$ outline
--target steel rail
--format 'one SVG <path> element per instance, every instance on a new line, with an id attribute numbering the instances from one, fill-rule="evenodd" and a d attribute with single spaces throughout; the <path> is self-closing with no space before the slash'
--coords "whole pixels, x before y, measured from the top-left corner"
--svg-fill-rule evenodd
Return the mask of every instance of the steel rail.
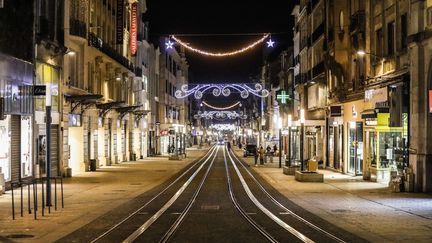
<path id="1" fill-rule="evenodd" d="M 124 240 L 123 243 L 129 243 L 134 241 L 152 225 L 167 209 L 171 207 L 174 202 L 180 197 L 184 191 L 190 184 L 192 181 L 201 170 L 207 162 L 211 157 L 210 155 L 196 170 L 182 186 L 168 201 L 168 202 L 163 205 L 155 214 Z M 216 157 L 219 149 L 219 147 L 217 147 L 216 151 L 212 156 Z"/>
<path id="2" fill-rule="evenodd" d="M 283 228 L 302 241 L 308 243 L 313 243 L 314 241 L 310 239 L 306 236 L 285 222 L 274 214 L 268 209 L 258 201 L 258 199 L 254 196 L 239 170 L 234 161 L 229 153 L 228 152 L 228 156 L 235 170 L 246 193 L 253 203 L 265 214 L 271 219 Z"/>
<path id="3" fill-rule="evenodd" d="M 180 225 L 183 221 L 186 215 L 187 215 L 194 204 L 198 195 L 200 192 L 206 180 L 215 160 L 217 156 L 217 154 L 214 155 L 213 159 L 208 167 L 206 172 L 197 188 L 194 193 L 192 197 L 189 201 L 186 207 L 180 215 L 172 225 L 168 231 L 167 231 L 159 242 L 166 243 L 170 238 L 176 231 L 179 227 Z"/>
<path id="4" fill-rule="evenodd" d="M 228 168 L 227 159 L 225 154 L 225 150 L 223 150 L 224 160 L 227 178 L 227 180 L 228 188 L 231 200 L 233 203 L 235 207 L 246 220 L 257 230 L 270 242 L 274 243 L 278 242 L 273 236 L 266 231 L 255 221 L 251 218 L 241 206 L 238 202 L 235 196 L 233 191 L 231 177 L 230 177 Z"/>
<path id="5" fill-rule="evenodd" d="M 100 240 L 106 236 L 117 228 L 131 218 L 137 214 L 152 202 L 158 198 L 176 183 L 188 173 L 197 165 L 205 159 L 207 155 L 212 154 L 213 154 L 216 149 L 216 146 L 214 146 L 208 150 L 204 156 L 199 159 L 191 166 L 179 176 L 172 182 L 156 195 L 139 208 L 130 214 L 119 222 L 103 233 L 98 236 L 98 237 L 94 239 L 89 243 L 94 243 Z"/>
<path id="6" fill-rule="evenodd" d="M 246 167 L 234 153 L 235 152 L 231 152 L 233 156 L 248 174 L 266 196 L 274 203 L 287 213 L 298 220 L 306 224 L 312 228 L 324 234 L 330 238 L 338 242 L 344 243 L 347 242 L 343 240 L 329 232 L 312 223 L 300 216 L 294 212 L 287 208 L 270 194 Z"/>

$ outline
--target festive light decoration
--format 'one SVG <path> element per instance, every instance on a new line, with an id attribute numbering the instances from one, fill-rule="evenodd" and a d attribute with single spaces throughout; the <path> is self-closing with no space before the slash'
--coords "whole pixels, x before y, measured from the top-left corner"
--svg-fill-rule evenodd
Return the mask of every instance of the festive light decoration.
<path id="1" fill-rule="evenodd" d="M 193 94 L 194 94 L 195 99 L 201 99 L 206 91 L 212 89 L 212 94 L 217 97 L 221 95 L 221 94 L 226 97 L 231 94 L 231 89 L 235 91 L 240 92 L 240 96 L 244 99 L 249 97 L 250 93 L 261 98 L 269 96 L 269 91 L 263 88 L 261 84 L 257 83 L 254 87 L 251 87 L 246 84 L 200 84 L 196 85 L 189 89 L 189 85 L 182 85 L 180 90 L 175 91 L 175 98 L 184 98 Z"/>
<path id="2" fill-rule="evenodd" d="M 201 103 L 203 104 L 210 108 L 217 110 L 228 110 L 233 108 L 240 104 L 242 103 L 239 101 L 235 103 L 232 105 L 224 107 L 219 107 L 213 106 L 204 101 Z"/>
<path id="3" fill-rule="evenodd" d="M 174 44 L 175 43 L 170 41 L 172 40 L 169 40 L 165 43 L 167 51 L 168 49 L 172 49 Z"/>
<path id="4" fill-rule="evenodd" d="M 266 43 L 267 43 L 267 47 L 270 47 L 268 48 L 273 47 L 274 47 L 275 42 L 271 40 L 273 39 L 270 38 Z"/>
<path id="5" fill-rule="evenodd" d="M 198 112 L 195 116 L 194 114 L 194 118 L 199 119 L 199 118 L 212 119 L 236 119 L 238 118 L 243 119 L 247 119 L 247 115 L 243 114 L 243 113 L 241 110 L 238 114 L 236 111 L 207 111 L 201 112 L 203 111 L 198 111 Z"/>
<path id="6" fill-rule="evenodd" d="M 211 129 L 213 129 L 219 131 L 234 131 L 235 129 L 235 125 L 233 124 L 213 124 L 208 127 Z"/>
<path id="7" fill-rule="evenodd" d="M 286 101 L 290 99 L 291 99 L 289 95 L 285 93 L 287 92 L 284 90 L 282 90 L 281 93 L 276 96 L 279 101 L 280 99 L 282 104 L 286 104 L 287 103 Z"/>
<path id="8" fill-rule="evenodd" d="M 263 42 L 270 34 L 265 34 L 264 36 L 259 39 L 249 45 L 237 50 L 228 52 L 216 52 L 218 53 L 207 51 L 201 50 L 197 48 L 195 48 L 184 42 L 178 38 L 174 36 L 171 36 L 171 38 L 184 47 L 189 50 L 203 55 L 217 57 L 231 56 L 236 55 L 242 53 L 251 49 L 257 45 Z"/>

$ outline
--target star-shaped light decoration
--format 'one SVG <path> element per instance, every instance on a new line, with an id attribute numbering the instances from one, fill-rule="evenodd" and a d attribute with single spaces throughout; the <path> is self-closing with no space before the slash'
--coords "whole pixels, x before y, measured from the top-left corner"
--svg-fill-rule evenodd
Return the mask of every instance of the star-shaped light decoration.
<path id="1" fill-rule="evenodd" d="M 170 41 L 172 40 L 169 40 L 165 43 L 167 51 L 168 49 L 172 49 L 174 44 L 175 43 Z"/>
<path id="2" fill-rule="evenodd" d="M 270 38 L 266 43 L 267 43 L 267 47 L 274 47 L 275 42 L 271 40 L 273 39 Z"/>

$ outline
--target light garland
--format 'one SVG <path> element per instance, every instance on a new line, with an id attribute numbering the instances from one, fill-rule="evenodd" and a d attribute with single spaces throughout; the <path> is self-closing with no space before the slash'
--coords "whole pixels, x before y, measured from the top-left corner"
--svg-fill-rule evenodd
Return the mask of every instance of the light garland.
<path id="1" fill-rule="evenodd" d="M 201 99 L 206 91 L 212 89 L 212 93 L 215 97 L 222 95 L 226 97 L 231 94 L 231 89 L 235 91 L 240 93 L 240 97 L 244 99 L 248 98 L 250 93 L 254 95 L 261 98 L 267 97 L 269 95 L 269 91 L 263 88 L 261 84 L 257 82 L 252 88 L 246 84 L 238 84 L 234 83 L 232 84 L 201 84 L 195 85 L 190 88 L 187 84 L 181 86 L 180 90 L 175 91 L 175 98 L 184 98 L 190 95 L 194 94 L 195 99 Z"/>
<path id="2" fill-rule="evenodd" d="M 199 118 L 212 119 L 236 119 L 238 118 L 243 119 L 247 119 L 247 115 L 243 114 L 243 113 L 241 110 L 238 114 L 236 111 L 207 111 L 201 112 L 203 111 L 198 111 L 198 113 L 194 115 L 194 118 L 199 119 Z"/>
<path id="3" fill-rule="evenodd" d="M 203 55 L 217 57 L 231 56 L 239 54 L 249 50 L 261 43 L 267 38 L 271 35 L 269 34 L 265 34 L 265 35 L 256 41 L 250 44 L 249 45 L 237 50 L 229 52 L 216 52 L 218 53 L 207 51 L 201 50 L 197 48 L 195 48 L 184 42 L 178 38 L 173 35 L 171 38 L 184 47 L 189 50 Z"/>
<path id="4" fill-rule="evenodd" d="M 235 125 L 233 124 L 212 124 L 208 127 L 211 129 L 213 129 L 219 131 L 223 131 L 227 130 L 230 131 L 234 131 L 235 129 Z"/>
<path id="5" fill-rule="evenodd" d="M 211 105 L 204 101 L 202 103 L 208 107 L 216 110 L 227 110 L 235 107 L 240 104 L 241 104 L 240 101 L 239 101 L 234 104 L 230 106 L 224 107 L 216 107 Z"/>

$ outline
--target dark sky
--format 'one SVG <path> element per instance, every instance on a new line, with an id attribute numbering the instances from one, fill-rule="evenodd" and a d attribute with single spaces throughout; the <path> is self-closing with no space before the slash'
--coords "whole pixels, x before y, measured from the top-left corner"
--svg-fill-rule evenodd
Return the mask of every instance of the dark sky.
<path id="1" fill-rule="evenodd" d="M 181 0 L 174 1 L 154 0 L 147 0 L 148 10 L 145 17 L 150 24 L 150 34 L 152 39 L 173 34 L 199 34 L 180 36 L 184 40 L 189 42 L 192 46 L 211 51 L 228 51 L 239 48 L 258 39 L 261 35 L 250 35 L 254 33 L 272 32 L 272 38 L 279 46 L 271 51 L 274 53 L 292 43 L 292 36 L 293 18 L 290 13 L 296 0 L 272 1 L 253 1 L 233 0 L 229 1 L 223 0 L 218 1 L 204 0 L 199 1 Z M 190 82 L 208 83 L 213 82 L 249 82 L 250 77 L 258 74 L 263 60 L 263 56 L 268 54 L 269 50 L 265 45 L 259 45 L 253 50 L 238 56 L 217 58 L 187 52 L 187 57 L 192 75 Z M 218 36 L 207 34 L 234 34 Z"/>

